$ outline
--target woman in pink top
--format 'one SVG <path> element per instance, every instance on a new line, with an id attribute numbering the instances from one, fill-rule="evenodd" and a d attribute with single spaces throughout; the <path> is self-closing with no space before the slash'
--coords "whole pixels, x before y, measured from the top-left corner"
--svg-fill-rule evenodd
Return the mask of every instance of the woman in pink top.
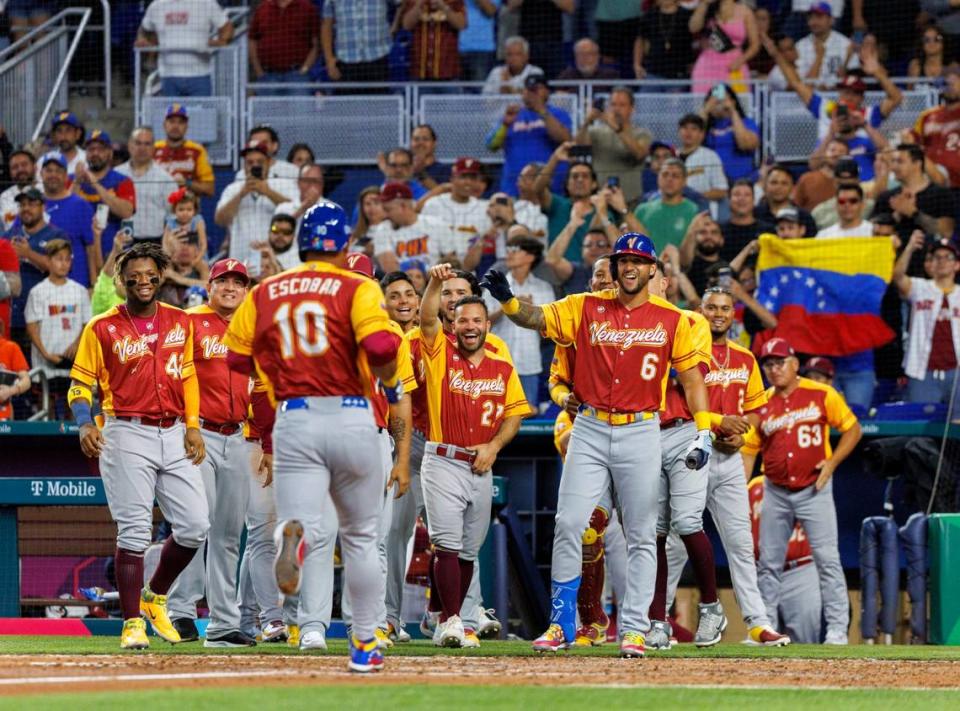
<path id="1" fill-rule="evenodd" d="M 738 92 L 747 90 L 743 81 L 750 78 L 747 62 L 756 55 L 760 47 L 759 36 L 753 10 L 736 0 L 703 0 L 697 7 L 688 23 L 692 35 L 701 35 L 702 48 L 692 71 L 693 93 L 705 93 L 718 83 L 731 83 Z"/>

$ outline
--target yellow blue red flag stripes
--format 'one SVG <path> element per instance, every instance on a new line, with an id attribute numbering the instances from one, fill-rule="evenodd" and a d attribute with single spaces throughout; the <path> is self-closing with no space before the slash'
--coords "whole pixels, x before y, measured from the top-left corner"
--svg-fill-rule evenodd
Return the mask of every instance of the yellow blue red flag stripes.
<path id="1" fill-rule="evenodd" d="M 890 238 L 872 237 L 784 240 L 773 235 L 761 235 L 757 268 L 758 287 L 754 297 L 778 317 L 776 335 L 787 339 L 796 351 L 819 355 L 842 356 L 878 347 L 890 341 L 895 335 L 880 317 L 881 301 L 891 279 L 895 255 Z"/>

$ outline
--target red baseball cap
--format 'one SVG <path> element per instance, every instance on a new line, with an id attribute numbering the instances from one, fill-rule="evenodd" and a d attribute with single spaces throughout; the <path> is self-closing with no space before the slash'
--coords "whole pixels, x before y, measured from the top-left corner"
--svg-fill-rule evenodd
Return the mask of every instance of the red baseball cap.
<path id="1" fill-rule="evenodd" d="M 831 5 L 827 2 L 821 2 L 823 1 L 813 3 L 808 10 L 808 14 L 813 14 L 832 15 L 832 10 Z"/>
<path id="2" fill-rule="evenodd" d="M 825 357 L 815 356 L 808 360 L 802 369 L 802 374 L 806 374 L 810 372 L 817 372 L 829 378 L 833 378 L 835 374 L 835 367 L 831 360 Z"/>
<path id="3" fill-rule="evenodd" d="M 403 182 L 396 181 L 387 183 L 380 189 L 380 196 L 381 202 L 386 203 L 398 199 L 413 200 L 413 195 L 409 186 Z"/>
<path id="4" fill-rule="evenodd" d="M 360 274 L 369 278 L 374 278 L 374 264 L 366 254 L 359 252 L 352 252 L 347 254 L 347 268 L 354 273 Z"/>
<path id="5" fill-rule="evenodd" d="M 773 357 L 784 358 L 796 355 L 793 349 L 785 339 L 776 337 L 766 342 L 762 347 L 759 360 L 762 361 L 767 358 Z"/>
<path id="6" fill-rule="evenodd" d="M 456 176 L 472 174 L 479 175 L 482 171 L 482 164 L 477 160 L 470 157 L 461 157 L 456 160 L 451 173 Z"/>
<path id="7" fill-rule="evenodd" d="M 931 254 L 940 249 L 945 249 L 953 253 L 956 258 L 960 260 L 960 249 L 952 240 L 944 238 L 936 241 L 930 244 L 928 251 Z"/>
<path id="8" fill-rule="evenodd" d="M 837 89 L 843 89 L 863 94 L 867 91 L 867 86 L 861 77 L 855 74 L 850 74 L 843 77 L 837 85 Z"/>
<path id="9" fill-rule="evenodd" d="M 217 261 L 211 268 L 209 276 L 209 283 L 228 274 L 232 274 L 241 277 L 246 284 L 249 284 L 250 278 L 245 265 L 242 261 L 228 258 Z"/>
<path id="10" fill-rule="evenodd" d="M 244 156 L 249 153 L 254 151 L 262 153 L 265 156 L 269 157 L 269 151 L 266 144 L 264 142 L 250 141 L 240 150 L 240 156 Z"/>

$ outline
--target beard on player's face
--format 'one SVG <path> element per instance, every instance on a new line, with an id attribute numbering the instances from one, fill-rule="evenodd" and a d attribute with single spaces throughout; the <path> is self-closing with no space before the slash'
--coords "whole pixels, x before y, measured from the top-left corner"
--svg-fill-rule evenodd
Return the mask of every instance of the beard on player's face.
<path id="1" fill-rule="evenodd" d="M 621 291 L 626 294 L 631 296 L 640 293 L 647 285 L 650 279 L 650 264 L 641 261 L 627 258 L 618 260 L 617 271 L 617 283 Z"/>

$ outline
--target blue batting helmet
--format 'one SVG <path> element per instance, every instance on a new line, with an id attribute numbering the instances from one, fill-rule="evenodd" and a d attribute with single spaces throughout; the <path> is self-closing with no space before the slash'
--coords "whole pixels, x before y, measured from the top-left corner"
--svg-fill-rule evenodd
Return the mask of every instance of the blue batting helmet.
<path id="1" fill-rule="evenodd" d="M 306 212 L 303 216 L 298 235 L 298 247 L 301 259 L 305 259 L 305 253 L 311 252 L 336 253 L 342 251 L 347 247 L 350 236 L 350 231 L 346 214 L 342 207 L 335 203 L 327 200 L 320 200 Z"/>
<path id="2" fill-rule="evenodd" d="M 611 265 L 611 275 L 613 279 L 617 280 L 617 263 L 620 257 L 629 255 L 638 257 L 650 263 L 656 263 L 657 255 L 655 247 L 651 238 L 641 233 L 631 232 L 622 235 L 618 239 L 610 259 Z"/>

